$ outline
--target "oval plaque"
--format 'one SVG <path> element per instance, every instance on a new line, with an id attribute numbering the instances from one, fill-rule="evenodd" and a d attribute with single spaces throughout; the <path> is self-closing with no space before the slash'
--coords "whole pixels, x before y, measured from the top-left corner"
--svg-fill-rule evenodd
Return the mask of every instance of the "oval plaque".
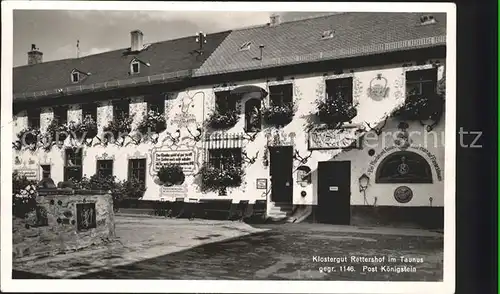
<path id="1" fill-rule="evenodd" d="M 405 186 L 401 186 L 395 189 L 394 195 L 395 199 L 400 203 L 407 203 L 411 200 L 413 196 L 413 192 L 412 191 L 409 187 Z"/>

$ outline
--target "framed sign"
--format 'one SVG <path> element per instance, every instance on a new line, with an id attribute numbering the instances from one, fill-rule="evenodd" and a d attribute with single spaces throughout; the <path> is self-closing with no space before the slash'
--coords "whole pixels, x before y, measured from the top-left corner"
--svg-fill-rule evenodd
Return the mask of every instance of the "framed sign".
<path id="1" fill-rule="evenodd" d="M 355 147 L 359 147 L 359 141 L 356 128 L 345 128 L 343 129 L 333 129 L 313 130 L 309 131 L 308 138 L 308 149 L 311 150 L 338 149 L 350 148 Z"/>
<path id="2" fill-rule="evenodd" d="M 256 185 L 257 189 L 262 189 L 267 190 L 267 179 L 263 178 L 260 178 L 256 180 Z"/>

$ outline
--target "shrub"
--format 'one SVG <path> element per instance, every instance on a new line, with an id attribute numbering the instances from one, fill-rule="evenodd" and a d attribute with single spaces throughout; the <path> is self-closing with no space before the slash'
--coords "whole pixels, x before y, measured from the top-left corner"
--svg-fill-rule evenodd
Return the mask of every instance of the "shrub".
<path id="1" fill-rule="evenodd" d="M 24 176 L 20 176 L 16 171 L 12 175 L 12 189 L 13 193 L 12 212 L 14 217 L 24 218 L 29 213 L 35 210 L 37 205 L 36 200 L 37 193 L 36 190 L 36 182 L 28 179 Z"/>
<path id="2" fill-rule="evenodd" d="M 185 177 L 182 167 L 178 165 L 173 164 L 169 164 L 171 165 L 162 166 L 159 170 L 157 174 L 158 177 L 161 182 L 168 186 L 176 185 L 184 183 Z"/>

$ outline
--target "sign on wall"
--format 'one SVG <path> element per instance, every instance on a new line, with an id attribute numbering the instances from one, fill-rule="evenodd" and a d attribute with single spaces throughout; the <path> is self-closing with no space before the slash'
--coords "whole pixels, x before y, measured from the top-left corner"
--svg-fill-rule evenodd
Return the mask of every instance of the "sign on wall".
<path id="1" fill-rule="evenodd" d="M 358 146 L 358 136 L 356 133 L 357 128 L 350 128 L 346 129 L 334 129 L 314 130 L 310 130 L 308 138 L 309 150 L 334 149 L 340 149 Z"/>
<path id="2" fill-rule="evenodd" d="M 177 198 L 186 198 L 188 193 L 187 188 L 184 184 L 179 186 L 161 186 L 160 189 L 160 197 Z"/>
<path id="3" fill-rule="evenodd" d="M 32 180 L 37 181 L 38 179 L 38 170 L 36 169 L 15 169 L 16 172 L 17 170 L 18 175 L 23 176 L 25 176 L 28 180 Z"/>
<path id="4" fill-rule="evenodd" d="M 154 151 L 153 156 L 153 170 L 156 172 L 163 166 L 170 164 L 173 164 L 181 166 L 185 174 L 189 174 L 194 172 L 195 168 L 195 149 L 191 150 L 164 150 Z"/>

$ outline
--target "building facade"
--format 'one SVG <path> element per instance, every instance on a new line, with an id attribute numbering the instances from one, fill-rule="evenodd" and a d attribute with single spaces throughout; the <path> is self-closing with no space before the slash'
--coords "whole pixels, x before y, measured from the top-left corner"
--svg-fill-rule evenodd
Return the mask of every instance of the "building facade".
<path id="1" fill-rule="evenodd" d="M 411 96 L 439 98 L 439 86 L 445 79 L 446 15 L 426 15 L 414 13 L 346 13 L 283 23 L 274 17 L 268 25 L 209 35 L 204 35 L 143 46 L 141 32 L 133 31 L 127 61 L 107 64 L 106 54 L 86 57 L 58 66 L 59 61 L 50 62 L 30 61 L 31 65 L 14 69 L 14 141 L 18 141 L 25 130 L 39 129 L 42 135 L 57 128 L 55 121 L 81 123 L 92 117 L 96 122 L 97 136 L 83 140 L 68 138 L 45 149 L 44 144 L 15 146 L 13 168 L 34 179 L 50 176 L 56 182 L 97 174 L 113 175 L 122 180 L 137 178 L 145 183 L 144 200 L 200 202 L 226 200 L 233 203 L 265 203 L 268 217 L 298 222 L 308 219 L 320 222 L 342 224 L 380 222 L 419 222 L 429 226 L 442 226 L 444 199 L 444 109 L 433 110 L 431 115 L 416 118 L 400 115 Z M 157 177 L 161 167 L 169 164 L 182 167 L 183 180 L 167 185 Z M 33 86 L 17 80 L 41 78 L 39 73 L 49 71 L 50 75 L 65 76 L 60 82 L 37 83 Z M 99 77 L 99 67 L 94 69 L 90 65 L 101 62 L 101 66 L 126 73 Z M 103 135 L 119 131 L 127 131 L 107 141 Z M 170 63 L 159 53 L 167 49 L 172 51 Z M 166 68 L 176 61 L 176 68 Z M 144 132 L 147 125 L 153 132 Z"/>

